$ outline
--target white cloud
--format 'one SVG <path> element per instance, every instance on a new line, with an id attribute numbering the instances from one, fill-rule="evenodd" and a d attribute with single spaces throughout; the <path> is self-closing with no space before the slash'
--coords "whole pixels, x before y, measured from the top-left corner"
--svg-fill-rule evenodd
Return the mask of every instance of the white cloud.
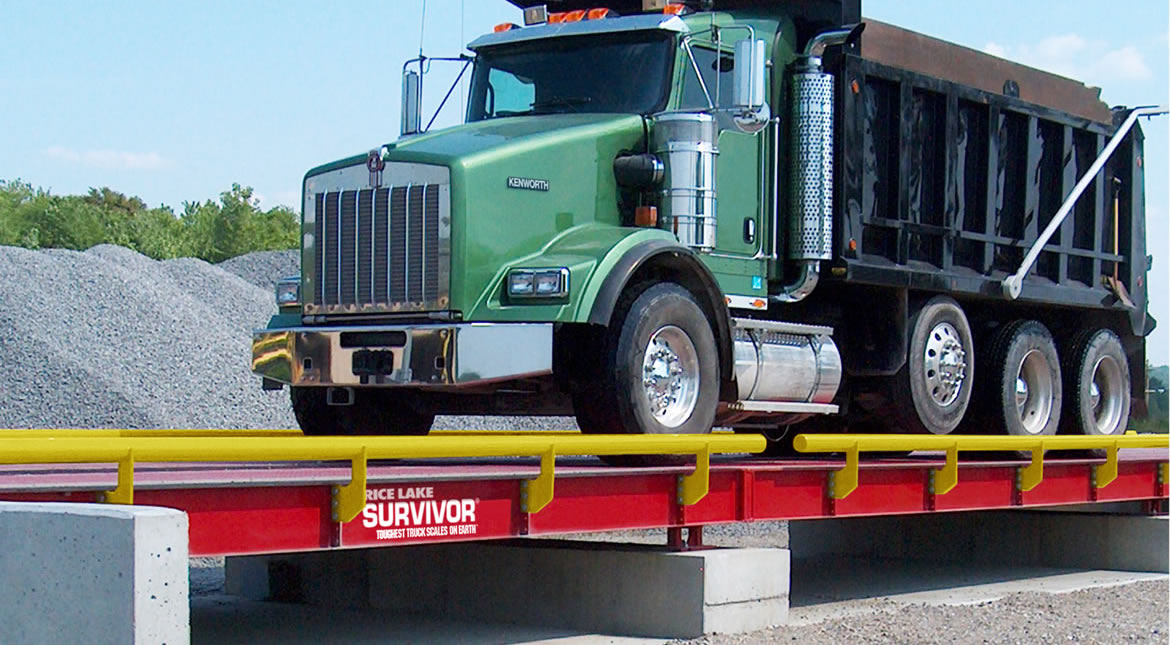
<path id="1" fill-rule="evenodd" d="M 1104 86 L 1120 80 L 1129 81 L 1149 79 L 1152 74 L 1142 54 L 1136 47 L 1129 45 L 1109 50 L 1109 44 L 1103 41 L 1089 41 L 1077 34 L 1061 34 L 1014 46 L 1007 46 L 992 42 L 984 46 L 984 52 L 1094 85 Z"/>
<path id="2" fill-rule="evenodd" d="M 163 168 L 170 165 L 169 161 L 156 152 L 135 152 L 103 149 L 78 150 L 59 146 L 53 146 L 45 149 L 44 154 L 51 158 L 98 168 L 109 169 L 151 170 Z"/>
<path id="3" fill-rule="evenodd" d="M 293 209 L 299 211 L 300 207 L 301 192 L 298 190 L 286 190 L 284 191 L 279 191 L 271 195 L 254 192 L 253 197 L 259 207 L 263 209 L 267 209 L 279 206 L 285 206 Z"/>
<path id="4" fill-rule="evenodd" d="M 997 43 L 989 42 L 984 46 L 983 51 L 994 56 L 1005 58 L 1008 56 L 1007 48 Z"/>

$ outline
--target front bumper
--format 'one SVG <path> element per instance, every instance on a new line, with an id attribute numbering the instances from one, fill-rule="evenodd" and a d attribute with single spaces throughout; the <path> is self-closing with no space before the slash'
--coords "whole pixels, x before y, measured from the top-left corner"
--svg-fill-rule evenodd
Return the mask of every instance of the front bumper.
<path id="1" fill-rule="evenodd" d="M 253 332 L 252 371 L 267 379 L 295 386 L 457 386 L 482 384 L 552 374 L 553 324 L 501 324 L 467 323 L 411 326 L 309 327 L 257 330 Z"/>

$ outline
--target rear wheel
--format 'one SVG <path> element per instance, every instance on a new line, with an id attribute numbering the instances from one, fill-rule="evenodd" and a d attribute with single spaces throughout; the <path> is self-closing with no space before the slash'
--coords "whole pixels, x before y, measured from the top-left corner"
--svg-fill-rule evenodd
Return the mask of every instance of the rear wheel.
<path id="1" fill-rule="evenodd" d="M 327 405 L 327 388 L 321 387 L 310 388 L 292 387 L 290 393 L 292 408 L 303 433 L 310 436 L 361 435 L 426 435 L 434 422 L 434 414 L 420 411 L 409 393 L 392 390 L 354 389 L 352 405 Z"/>
<path id="2" fill-rule="evenodd" d="M 893 415 L 883 419 L 885 426 L 895 426 L 897 431 L 916 433 L 949 434 L 961 423 L 969 404 L 974 373 L 974 355 L 971 329 L 963 310 L 955 300 L 944 296 L 936 296 L 922 306 L 911 321 L 907 361 L 892 383 Z M 880 414 L 884 418 L 892 415 Z"/>
<path id="3" fill-rule="evenodd" d="M 1068 348 L 1064 370 L 1067 399 L 1065 403 L 1064 426 L 1066 432 L 1091 435 L 1111 435 L 1123 433 L 1128 420 L 1131 397 L 1131 386 L 1128 361 L 1120 340 L 1111 330 L 1090 330 L 1077 336 Z"/>
<path id="4" fill-rule="evenodd" d="M 991 421 L 997 427 L 1003 427 L 1009 435 L 1034 436 L 1055 434 L 1059 426 L 1062 397 L 1061 374 L 1056 347 L 1051 335 L 1044 325 L 1036 321 L 1015 321 L 1005 326 L 995 334 L 987 368 L 992 379 L 988 379 Z"/>

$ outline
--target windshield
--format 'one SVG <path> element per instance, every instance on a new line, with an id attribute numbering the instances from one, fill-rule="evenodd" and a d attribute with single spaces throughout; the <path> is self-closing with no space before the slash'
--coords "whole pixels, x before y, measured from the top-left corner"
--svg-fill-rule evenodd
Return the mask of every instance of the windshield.
<path id="1" fill-rule="evenodd" d="M 479 52 L 472 83 L 468 114 L 468 122 L 500 117 L 554 113 L 626 113 L 649 114 L 663 110 L 667 100 L 672 61 L 671 35 L 655 31 L 559 38 L 484 49 Z"/>

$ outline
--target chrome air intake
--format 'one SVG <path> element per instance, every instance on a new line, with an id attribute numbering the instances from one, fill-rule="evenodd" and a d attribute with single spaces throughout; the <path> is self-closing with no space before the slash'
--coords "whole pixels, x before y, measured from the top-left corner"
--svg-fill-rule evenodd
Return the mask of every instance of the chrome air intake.
<path id="1" fill-rule="evenodd" d="M 734 355 L 739 398 L 748 401 L 828 404 L 834 399 L 842 378 L 842 361 L 837 348 L 831 338 L 832 330 L 827 327 L 752 320 L 736 320 L 734 334 Z"/>
<path id="2" fill-rule="evenodd" d="M 653 121 L 652 149 L 655 155 L 664 162 L 666 178 L 660 211 L 660 220 L 667 229 L 674 232 L 682 244 L 700 251 L 712 251 L 716 242 L 716 167 L 718 127 L 712 115 L 700 113 L 670 113 L 657 115 Z"/>
<path id="3" fill-rule="evenodd" d="M 449 308 L 450 238 L 450 181 L 447 167 L 402 163 L 388 163 L 347 167 L 307 178 L 305 185 L 304 208 L 304 314 L 363 314 L 437 311 Z"/>

